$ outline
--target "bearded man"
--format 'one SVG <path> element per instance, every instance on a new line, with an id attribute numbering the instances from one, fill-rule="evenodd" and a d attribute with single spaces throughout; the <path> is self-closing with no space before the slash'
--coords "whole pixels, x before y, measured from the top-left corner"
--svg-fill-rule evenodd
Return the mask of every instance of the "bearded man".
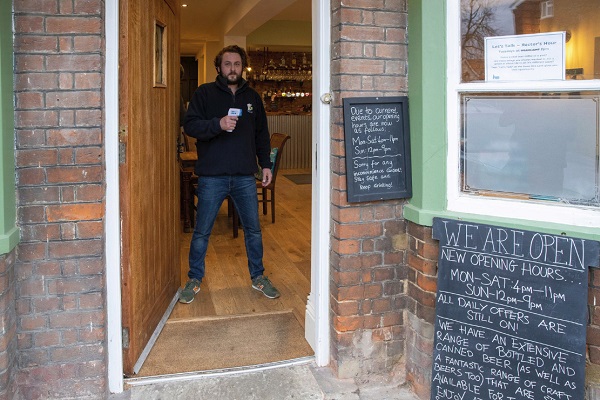
<path id="1" fill-rule="evenodd" d="M 179 302 L 191 303 L 198 292 L 205 273 L 205 259 L 210 235 L 219 210 L 226 197 L 230 196 L 238 213 L 244 232 L 245 245 L 252 288 L 261 291 L 267 298 L 277 298 L 280 294 L 264 274 L 262 236 L 258 214 L 258 203 L 255 174 L 258 163 L 262 169 L 262 185 L 266 186 L 271 182 L 270 139 L 266 114 L 261 97 L 242 77 L 242 72 L 249 65 L 245 50 L 235 45 L 224 47 L 215 58 L 214 64 L 218 74 L 215 81 L 201 85 L 195 92 L 187 110 L 184 120 L 184 132 L 197 139 L 196 145 L 198 157 L 194 170 L 198 177 L 196 222 L 190 246 L 188 281 L 181 292 Z"/>

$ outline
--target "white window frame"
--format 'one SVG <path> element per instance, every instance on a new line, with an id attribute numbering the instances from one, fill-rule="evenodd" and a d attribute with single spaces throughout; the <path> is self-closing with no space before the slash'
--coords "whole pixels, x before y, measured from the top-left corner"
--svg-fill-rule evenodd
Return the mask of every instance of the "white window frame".
<path id="1" fill-rule="evenodd" d="M 554 8 L 553 0 L 545 0 L 540 3 L 540 19 L 550 18 L 554 16 L 553 12 Z"/>
<path id="2" fill-rule="evenodd" d="M 461 137 L 460 114 L 460 97 L 462 93 L 510 92 L 537 91 L 551 91 L 556 92 L 600 90 L 600 80 L 531 81 L 509 82 L 477 82 L 461 83 L 460 14 L 460 1 L 447 1 L 447 98 L 446 102 L 448 151 L 447 158 L 447 211 L 493 217 L 553 223 L 584 227 L 600 227 L 600 208 L 580 206 L 559 206 L 538 201 L 485 197 L 461 192 L 460 169 L 460 141 Z"/>

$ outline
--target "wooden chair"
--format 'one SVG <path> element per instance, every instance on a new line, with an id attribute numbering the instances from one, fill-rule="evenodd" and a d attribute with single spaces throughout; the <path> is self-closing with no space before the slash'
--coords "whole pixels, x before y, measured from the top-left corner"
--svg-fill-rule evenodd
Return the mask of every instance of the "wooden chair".
<path id="1" fill-rule="evenodd" d="M 261 181 L 257 181 L 256 185 L 257 187 L 257 193 L 259 197 L 258 201 L 262 204 L 263 210 L 263 214 L 267 215 L 267 203 L 271 203 L 272 223 L 275 223 L 275 189 L 277 174 L 280 166 L 285 144 L 290 137 L 288 135 L 281 133 L 273 133 L 271 136 L 270 143 L 271 149 L 278 148 L 275 161 L 275 165 L 272 172 L 272 180 L 268 186 L 263 187 Z M 267 196 L 267 192 L 270 192 L 270 196 Z"/>
<path id="2" fill-rule="evenodd" d="M 196 152 L 196 139 L 191 137 L 188 135 L 182 130 L 183 142 L 183 144 L 185 151 L 191 151 Z"/>
<path id="3" fill-rule="evenodd" d="M 197 157 L 195 149 L 195 141 L 187 136 L 181 128 L 178 133 L 177 144 L 178 161 L 180 172 L 180 210 L 183 223 L 183 228 L 184 232 L 191 232 L 192 228 L 193 206 L 193 186 L 197 181 L 197 177 L 194 173 L 194 167 Z M 193 142 L 193 151 L 191 148 Z"/>

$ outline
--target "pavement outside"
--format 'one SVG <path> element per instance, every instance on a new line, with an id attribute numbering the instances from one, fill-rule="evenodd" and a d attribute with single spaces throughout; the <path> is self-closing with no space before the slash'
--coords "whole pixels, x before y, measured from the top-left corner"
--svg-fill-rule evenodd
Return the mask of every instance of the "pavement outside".
<path id="1" fill-rule="evenodd" d="M 305 364 L 279 367 L 271 369 L 217 376 L 198 376 L 192 379 L 148 384 L 129 387 L 122 393 L 109 396 L 109 400 L 149 400 L 192 399 L 245 400 L 344 400 L 419 400 L 408 388 L 395 383 L 389 383 L 377 381 L 367 382 L 358 382 L 354 379 L 339 379 L 333 376 L 332 371 L 326 367 L 316 367 L 313 361 Z"/>

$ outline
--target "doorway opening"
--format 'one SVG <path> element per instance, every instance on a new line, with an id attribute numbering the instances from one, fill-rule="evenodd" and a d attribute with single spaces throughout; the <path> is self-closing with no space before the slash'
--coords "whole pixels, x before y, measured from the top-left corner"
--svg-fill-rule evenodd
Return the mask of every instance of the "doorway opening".
<path id="1" fill-rule="evenodd" d="M 271 221 L 271 212 L 259 213 L 262 227 L 266 273 L 281 293 L 281 298 L 271 300 L 251 288 L 242 229 L 237 238 L 233 237 L 233 217 L 225 202 L 218 216 L 210 238 L 206 262 L 207 268 L 200 292 L 191 304 L 176 303 L 155 343 L 136 377 L 150 376 L 240 367 L 294 359 L 315 354 L 304 337 L 307 302 L 311 289 L 311 239 L 312 169 L 310 164 L 312 143 L 310 109 L 311 83 L 308 79 L 308 65 L 301 58 L 311 47 L 299 53 L 297 45 L 288 60 L 284 58 L 286 46 L 278 45 L 277 68 L 279 76 L 272 75 L 273 91 L 269 90 L 264 78 L 247 79 L 270 106 L 269 124 L 271 133 L 280 132 L 291 136 L 287 158 L 283 158 L 277 181 L 276 224 Z M 182 53 L 185 83 L 188 100 L 193 93 L 190 83 L 211 82 L 215 77 L 209 60 L 193 74 L 189 57 Z M 182 223 L 179 264 L 182 287 L 187 280 L 189 246 L 192 232 L 183 232 L 186 223 Z M 280 76 L 287 64 L 304 65 L 306 80 L 300 87 L 308 88 L 300 93 L 298 76 Z M 253 65 L 266 67 L 266 60 L 252 59 Z M 300 153 L 309 159 L 305 165 L 295 159 Z M 253 335 L 260 337 L 261 347 L 256 345 Z M 299 129 L 308 131 L 308 137 L 302 137 Z M 192 142 L 183 150 L 194 151 Z M 246 45 L 249 51 L 259 46 Z M 229 349 L 227 358 L 221 348 Z M 296 2 L 307 3 L 310 11 L 310 0 Z M 302 103 L 301 107 L 295 107 L 293 102 Z M 202 344 L 195 344 L 201 336 Z"/>
<path id="2" fill-rule="evenodd" d="M 120 184 L 122 169 L 121 115 L 119 107 L 123 100 L 120 83 L 129 82 L 121 76 L 122 68 L 120 39 L 127 38 L 122 25 L 124 6 L 129 0 L 107 0 L 105 4 L 106 18 L 106 62 L 105 66 L 106 86 L 104 102 L 106 127 L 106 244 L 107 329 L 108 385 L 111 393 L 120 393 L 124 391 L 125 349 L 129 344 L 127 328 L 123 320 L 123 304 L 132 288 L 124 288 L 122 277 L 122 238 L 130 232 L 123 229 L 120 208 L 122 194 Z M 312 192 L 311 291 L 306 308 L 305 337 L 315 350 L 315 361 L 318 366 L 328 365 L 330 356 L 329 345 L 329 267 L 330 173 L 329 160 L 330 146 L 329 137 L 330 111 L 326 102 L 313 101 L 312 126 L 313 141 L 311 150 L 313 163 L 312 172 L 313 179 Z M 329 92 L 330 72 L 330 35 L 331 17 L 329 0 L 312 0 L 313 15 L 312 20 L 313 75 L 313 90 L 316 96 Z M 136 384 L 144 384 L 151 381 L 146 379 Z"/>

